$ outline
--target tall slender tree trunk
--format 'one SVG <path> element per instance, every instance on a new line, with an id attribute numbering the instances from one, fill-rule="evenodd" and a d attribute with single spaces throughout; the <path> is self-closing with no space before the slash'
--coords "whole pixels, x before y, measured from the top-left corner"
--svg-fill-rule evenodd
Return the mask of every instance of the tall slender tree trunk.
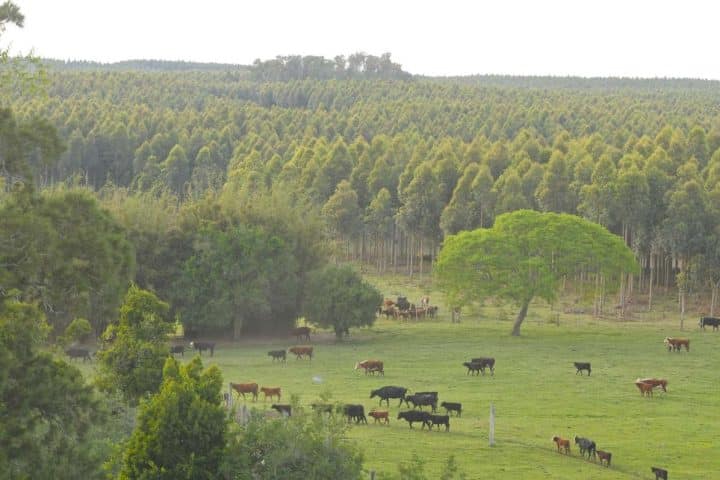
<path id="1" fill-rule="evenodd" d="M 523 303 L 514 323 L 511 335 L 514 336 L 520 336 L 520 328 L 523 322 L 526 317 L 529 305 L 531 299 L 526 299 Z"/>
<path id="2" fill-rule="evenodd" d="M 650 256 L 650 264 L 649 262 L 650 270 L 649 282 L 648 303 L 648 311 L 652 310 L 653 293 L 653 289 L 655 266 L 654 261 L 655 259 L 653 253 Z"/>

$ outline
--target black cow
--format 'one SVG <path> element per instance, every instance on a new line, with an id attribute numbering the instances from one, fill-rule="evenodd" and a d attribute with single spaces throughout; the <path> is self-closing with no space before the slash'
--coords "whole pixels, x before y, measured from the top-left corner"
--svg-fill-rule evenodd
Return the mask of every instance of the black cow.
<path id="1" fill-rule="evenodd" d="M 705 326 L 711 326 L 713 327 L 713 331 L 719 329 L 720 327 L 720 318 L 712 317 L 701 317 L 699 322 L 699 326 L 705 330 Z"/>
<path id="2" fill-rule="evenodd" d="M 292 408 L 291 405 L 287 404 L 273 404 L 272 403 L 271 408 L 277 411 L 281 414 L 285 416 L 291 416 L 291 412 Z"/>
<path id="3" fill-rule="evenodd" d="M 171 354 L 175 354 L 179 353 L 184 357 L 185 346 L 183 345 L 171 345 L 170 348 L 170 352 Z"/>
<path id="4" fill-rule="evenodd" d="M 87 360 L 91 361 L 90 351 L 88 349 L 79 347 L 71 347 L 65 350 L 66 355 L 72 360 L 76 358 L 82 358 L 83 362 Z"/>
<path id="5" fill-rule="evenodd" d="M 372 390 L 370 397 L 371 399 L 377 396 L 380 398 L 380 406 L 384 399 L 389 407 L 389 398 L 399 398 L 400 400 L 399 407 L 405 399 L 405 395 L 408 389 L 403 387 L 389 386 L 385 386 L 381 388 L 376 390 Z"/>
<path id="6" fill-rule="evenodd" d="M 407 299 L 407 297 L 404 297 L 398 296 L 396 304 L 395 304 L 399 310 L 403 310 L 403 311 L 411 309 L 411 305 Z"/>
<path id="7" fill-rule="evenodd" d="M 491 375 L 494 375 L 494 371 L 495 359 L 491 357 L 480 357 L 478 358 L 472 358 L 471 361 L 472 363 L 476 363 L 480 365 L 480 369 L 483 375 L 485 374 L 485 368 L 489 368 L 491 372 Z"/>
<path id="8" fill-rule="evenodd" d="M 461 415 L 462 408 L 462 404 L 461 403 L 449 402 L 441 402 L 441 407 L 445 408 L 447 414 L 451 411 L 455 411 L 457 412 L 457 416 L 460 417 Z"/>
<path id="9" fill-rule="evenodd" d="M 480 363 L 472 362 L 463 362 L 463 365 L 468 369 L 466 375 L 471 373 L 471 371 L 473 375 L 479 375 L 481 370 L 484 370 L 484 366 L 483 368 Z"/>
<path id="10" fill-rule="evenodd" d="M 190 343 L 191 348 L 198 350 L 201 356 L 204 350 L 209 350 L 212 356 L 214 356 L 214 349 L 216 344 L 213 342 L 194 341 Z"/>
<path id="11" fill-rule="evenodd" d="M 409 424 L 411 429 L 414 422 L 422 422 L 421 430 L 426 424 L 430 429 L 430 413 L 422 411 L 409 410 L 409 411 L 399 412 L 397 419 L 405 419 Z"/>
<path id="12" fill-rule="evenodd" d="M 584 438 L 575 436 L 575 444 L 579 446 L 581 456 L 585 456 L 584 455 L 586 451 L 589 460 L 591 456 L 594 460 L 596 457 L 596 446 L 595 442 L 589 439 Z"/>
<path id="13" fill-rule="evenodd" d="M 268 356 L 271 356 L 273 361 L 277 360 L 285 362 L 286 360 L 286 351 L 284 350 L 274 350 L 268 352 Z"/>
<path id="14" fill-rule="evenodd" d="M 431 406 L 432 411 L 435 412 L 437 408 L 437 392 L 423 392 L 410 395 L 406 395 L 405 402 L 409 407 L 411 402 L 413 409 L 418 407 L 422 408 L 424 406 Z"/>
<path id="15" fill-rule="evenodd" d="M 351 420 L 355 420 L 355 424 L 363 423 L 367 424 L 367 420 L 364 411 L 363 405 L 353 404 L 347 404 L 343 406 L 343 411 L 344 415 L 348 417 L 348 424 Z"/>
<path id="16" fill-rule="evenodd" d="M 576 376 L 579 372 L 582 376 L 582 371 L 585 370 L 588 372 L 588 376 L 590 376 L 591 372 L 591 364 L 588 362 L 574 362 L 574 365 L 576 369 Z"/>
<path id="17" fill-rule="evenodd" d="M 429 421 L 430 420 L 429 426 L 431 430 L 433 425 L 437 425 L 439 431 L 440 425 L 445 425 L 447 431 L 449 431 L 450 424 L 449 419 L 449 415 L 432 415 L 431 413 Z"/>
<path id="18" fill-rule="evenodd" d="M 655 467 L 651 467 L 651 471 L 655 474 L 655 479 L 658 480 L 667 480 L 668 478 L 668 474 L 667 470 L 661 468 Z"/>

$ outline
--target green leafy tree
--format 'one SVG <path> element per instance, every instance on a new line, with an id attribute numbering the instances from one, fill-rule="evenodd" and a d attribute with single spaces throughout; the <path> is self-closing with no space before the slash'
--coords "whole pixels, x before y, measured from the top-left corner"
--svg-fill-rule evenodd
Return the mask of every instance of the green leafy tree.
<path id="1" fill-rule="evenodd" d="M 368 283 L 350 266 L 330 266 L 313 273 L 309 278 L 303 310 L 306 318 L 310 321 L 324 327 L 332 327 L 338 340 L 348 332 L 349 328 L 373 324 L 375 320 L 377 307 L 382 302 L 382 295 L 377 289 Z"/>
<path id="2" fill-rule="evenodd" d="M 168 316 L 169 306 L 160 300 L 151 292 L 143 290 L 133 284 L 128 291 L 121 309 L 118 321 L 109 325 L 103 335 L 103 348 L 96 353 L 99 363 L 98 377 L 96 381 L 101 390 L 112 392 L 119 391 L 130 405 L 136 405 L 141 398 L 157 392 L 162 380 L 162 369 L 166 358 L 169 354 L 168 334 L 174 330 L 174 324 Z"/>
<path id="3" fill-rule="evenodd" d="M 352 188 L 349 181 L 343 180 L 338 184 L 335 192 L 328 200 L 323 207 L 321 213 L 325 218 L 331 232 L 336 236 L 340 236 L 346 239 L 350 239 L 360 231 L 362 227 L 362 223 L 358 201 L 358 197 L 356 193 Z"/>
<path id="4" fill-rule="evenodd" d="M 222 404 L 222 376 L 218 367 L 214 365 L 204 371 L 200 358 L 196 357 L 186 365 L 181 365 L 173 357 L 166 357 L 162 372 L 162 383 L 158 392 L 141 404 L 136 428 L 125 445 L 119 479 L 124 480 L 146 479 L 161 480 L 185 479 L 190 480 L 217 479 L 225 448 L 227 425 L 226 415 Z"/>
<path id="5" fill-rule="evenodd" d="M 50 329 L 37 306 L 6 299 L 0 306 L 0 477 L 12 479 L 27 480 L 39 478 L 70 479 L 77 478 L 100 478 L 102 459 L 97 457 L 97 446 L 91 448 L 88 443 L 88 434 L 93 425 L 101 425 L 104 417 L 91 387 L 86 384 L 81 373 L 77 368 L 40 351 Z"/>
<path id="6" fill-rule="evenodd" d="M 62 338 L 63 343 L 68 344 L 75 342 L 83 343 L 87 340 L 92 332 L 92 327 L 89 321 L 83 318 L 75 318 L 66 328 Z"/>
<path id="7" fill-rule="evenodd" d="M 338 416 L 328 418 L 319 414 L 305 412 L 301 406 L 293 404 L 292 417 L 270 420 L 254 415 L 245 426 L 236 426 L 230 432 L 225 462 L 222 470 L 226 477 L 238 480 L 303 480 L 307 479 L 328 480 L 342 479 L 353 480 L 360 480 L 363 476 L 362 468 L 363 456 L 357 444 L 347 438 L 348 423 Z"/>
<path id="8" fill-rule="evenodd" d="M 540 213 L 527 210 L 521 210 L 498 217 L 493 228 L 464 232 L 447 238 L 438 259 L 436 274 L 441 288 L 447 292 L 453 304 L 458 305 L 492 296 L 512 302 L 520 308 L 512 330 L 512 335 L 519 335 L 531 301 L 537 296 L 549 302 L 554 301 L 563 278 L 583 271 L 603 276 L 611 285 L 611 279 L 624 272 L 635 272 L 638 268 L 631 250 L 626 247 L 623 240 L 598 225 L 568 214 Z"/>

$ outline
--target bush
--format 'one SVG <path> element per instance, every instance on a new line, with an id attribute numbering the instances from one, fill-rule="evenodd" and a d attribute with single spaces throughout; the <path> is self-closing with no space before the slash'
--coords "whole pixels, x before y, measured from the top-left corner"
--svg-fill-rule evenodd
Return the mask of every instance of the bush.
<path id="1" fill-rule="evenodd" d="M 78 317 L 73 320 L 64 331 L 64 335 L 60 338 L 60 342 L 65 345 L 77 342 L 82 343 L 87 341 L 92 331 L 91 325 L 89 321 L 83 318 Z"/>

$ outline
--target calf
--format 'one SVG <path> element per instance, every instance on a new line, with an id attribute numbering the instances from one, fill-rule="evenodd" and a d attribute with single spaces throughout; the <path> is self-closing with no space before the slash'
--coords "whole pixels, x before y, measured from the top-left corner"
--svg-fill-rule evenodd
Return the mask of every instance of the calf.
<path id="1" fill-rule="evenodd" d="M 668 476 L 668 474 L 667 470 L 661 468 L 655 467 L 651 467 L 651 471 L 655 474 L 655 479 L 658 480 L 667 480 Z"/>
<path id="2" fill-rule="evenodd" d="M 389 412 L 386 410 L 371 410 L 368 415 L 374 418 L 376 424 L 379 420 L 380 421 L 384 420 L 384 423 L 389 424 Z"/>
<path id="3" fill-rule="evenodd" d="M 285 350 L 274 350 L 268 352 L 268 356 L 271 356 L 273 362 L 277 360 L 280 361 L 285 362 L 286 360 L 286 354 Z"/>
<path id="4" fill-rule="evenodd" d="M 468 369 L 466 375 L 468 375 L 472 373 L 474 375 L 479 375 L 481 370 L 484 370 L 484 366 L 483 368 L 479 363 L 471 362 L 463 362 L 463 365 Z"/>
<path id="5" fill-rule="evenodd" d="M 602 465 L 604 460 L 606 467 L 610 466 L 612 454 L 609 452 L 604 451 L 600 450 L 597 450 L 597 455 L 599 459 L 600 464 Z"/>
<path id="6" fill-rule="evenodd" d="M 664 339 L 664 343 L 667 347 L 669 352 L 670 351 L 674 350 L 679 352 L 684 345 L 686 349 L 689 353 L 689 346 L 690 340 L 685 338 L 677 338 L 667 337 Z"/>
<path id="7" fill-rule="evenodd" d="M 91 361 L 90 351 L 88 349 L 79 347 L 71 347 L 65 350 L 66 355 L 72 360 L 77 358 L 81 358 L 85 362 L 86 360 Z"/>
<path id="8" fill-rule="evenodd" d="M 367 424 L 367 420 L 364 411 L 363 405 L 353 404 L 346 404 L 343 408 L 344 413 L 347 417 L 349 422 L 354 419 L 357 425 L 361 422 Z"/>
<path id="9" fill-rule="evenodd" d="M 591 372 L 591 364 L 588 362 L 574 362 L 574 365 L 576 369 L 576 376 L 579 372 L 582 376 L 582 371 L 584 370 L 588 372 L 588 376 L 590 376 Z"/>
<path id="10" fill-rule="evenodd" d="M 433 415 L 431 414 L 429 418 L 430 421 L 428 426 L 431 430 L 433 425 L 437 425 L 439 431 L 440 425 L 445 425 L 446 431 L 449 431 L 450 424 L 449 419 L 449 415 Z"/>
<path id="11" fill-rule="evenodd" d="M 183 345 L 171 345 L 170 348 L 170 353 L 173 354 L 180 354 L 184 357 L 185 346 Z"/>
<path id="12" fill-rule="evenodd" d="M 478 358 L 471 358 L 471 362 L 479 364 L 483 375 L 485 374 L 485 368 L 489 368 L 491 375 L 494 375 L 494 371 L 495 359 L 491 357 L 480 357 Z"/>
<path id="13" fill-rule="evenodd" d="M 420 422 L 422 423 L 421 430 L 427 424 L 430 429 L 430 413 L 421 411 L 410 410 L 410 411 L 399 412 L 397 419 L 405 419 L 409 424 L 410 428 L 413 428 L 413 423 Z"/>
<path id="14" fill-rule="evenodd" d="M 273 396 L 277 396 L 277 400 L 280 401 L 281 395 L 281 388 L 279 387 L 261 387 L 260 390 L 264 395 L 264 400 L 265 402 L 269 396 L 272 402 L 272 400 Z"/>
<path id="15" fill-rule="evenodd" d="M 216 344 L 213 342 L 195 341 L 190 342 L 190 347 L 198 351 L 202 355 L 203 350 L 209 350 L 211 355 L 214 356 L 214 349 Z"/>
<path id="16" fill-rule="evenodd" d="M 376 372 L 378 372 L 384 376 L 384 365 L 382 361 L 374 360 L 365 360 L 360 362 L 356 363 L 355 370 L 362 368 L 367 376 L 368 373 L 374 374 Z"/>
<path id="17" fill-rule="evenodd" d="M 652 396 L 654 386 L 650 383 L 648 383 L 640 381 L 636 381 L 635 384 L 638 388 L 641 394 L 641 396 Z"/>
<path id="18" fill-rule="evenodd" d="M 291 416 L 291 412 L 292 408 L 291 405 L 287 404 L 273 404 L 272 403 L 271 408 L 275 410 L 279 413 L 284 416 Z"/>
<path id="19" fill-rule="evenodd" d="M 432 395 L 428 392 L 424 393 L 417 393 L 412 395 L 408 395 L 405 397 L 405 401 L 408 405 L 413 404 L 413 408 L 427 406 L 431 406 L 432 411 L 435 412 L 437 408 L 437 397 Z"/>
<path id="20" fill-rule="evenodd" d="M 667 392 L 667 380 L 663 379 L 654 378 L 650 378 L 640 379 L 638 378 L 635 383 L 640 382 L 651 384 L 654 387 L 652 388 L 661 387 L 664 392 Z"/>
<path id="21" fill-rule="evenodd" d="M 448 415 L 450 411 L 454 411 L 457 412 L 457 416 L 460 417 L 461 415 L 462 409 L 462 405 L 461 403 L 449 402 L 441 402 L 441 407 L 445 408 L 447 414 L 448 412 Z"/>
<path id="22" fill-rule="evenodd" d="M 558 453 L 560 453 L 562 447 L 563 451 L 564 449 L 565 454 L 569 454 L 570 452 L 570 443 L 569 439 L 562 439 L 564 438 L 558 436 L 554 436 L 552 439 L 556 444 Z"/>
<path id="23" fill-rule="evenodd" d="M 701 317 L 699 323 L 699 325 L 704 331 L 706 326 L 711 326 L 713 327 L 713 331 L 718 330 L 720 327 L 720 318 L 712 317 Z"/>
<path id="24" fill-rule="evenodd" d="M 372 390 L 371 393 L 370 398 L 379 397 L 380 399 L 380 406 L 383 400 L 385 400 L 389 407 L 389 398 L 399 398 L 400 400 L 399 407 L 405 399 L 405 395 L 408 389 L 403 387 L 389 386 L 385 386 L 381 388 L 376 390 Z"/>
<path id="25" fill-rule="evenodd" d="M 587 451 L 588 459 L 592 456 L 594 460 L 596 457 L 596 445 L 594 441 L 581 437 L 575 436 L 575 444 L 579 446 L 580 452 L 582 457 Z"/>

